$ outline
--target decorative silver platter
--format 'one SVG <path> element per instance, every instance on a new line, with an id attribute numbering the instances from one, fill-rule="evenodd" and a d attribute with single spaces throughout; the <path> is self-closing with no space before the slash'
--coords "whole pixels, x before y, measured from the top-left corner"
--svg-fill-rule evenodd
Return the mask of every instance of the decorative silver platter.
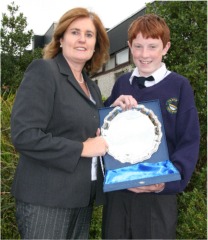
<path id="1" fill-rule="evenodd" d="M 137 105 L 136 107 L 126 111 L 123 111 L 120 107 L 116 107 L 105 117 L 104 122 L 101 128 L 101 134 L 106 140 L 109 146 L 108 154 L 112 156 L 116 159 L 123 163 L 129 163 L 134 164 L 149 159 L 153 153 L 157 151 L 159 146 L 161 142 L 162 135 L 161 124 L 156 116 L 152 110 L 148 109 L 143 105 Z"/>

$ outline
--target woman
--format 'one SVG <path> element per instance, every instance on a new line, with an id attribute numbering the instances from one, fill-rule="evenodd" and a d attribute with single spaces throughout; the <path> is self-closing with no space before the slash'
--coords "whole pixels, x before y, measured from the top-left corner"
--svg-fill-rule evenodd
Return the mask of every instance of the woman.
<path id="1" fill-rule="evenodd" d="M 12 112 L 11 123 L 11 132 L 13 144 L 19 153 L 20 157 L 12 187 L 12 193 L 16 200 L 17 220 L 19 231 L 22 238 L 29 239 L 88 239 L 93 202 L 96 197 L 96 203 L 102 203 L 102 175 L 97 157 L 105 154 L 108 147 L 106 142 L 99 134 L 99 119 L 98 108 L 102 107 L 101 94 L 96 84 L 87 76 L 99 69 L 108 58 L 109 41 L 104 26 L 97 15 L 82 8 L 75 8 L 65 13 L 61 18 L 55 30 L 52 40 L 44 50 L 44 59 L 33 61 L 25 72 L 24 78 L 18 90 Z M 122 96 L 118 104 L 125 106 L 130 102 Z M 131 103 L 132 98 L 128 97 Z"/>

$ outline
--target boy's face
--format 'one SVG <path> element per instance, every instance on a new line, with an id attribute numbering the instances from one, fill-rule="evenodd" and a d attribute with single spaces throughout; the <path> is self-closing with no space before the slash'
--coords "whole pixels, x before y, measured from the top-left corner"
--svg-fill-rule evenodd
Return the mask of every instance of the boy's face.
<path id="1" fill-rule="evenodd" d="M 138 69 L 141 76 L 148 76 L 150 75 L 159 68 L 161 67 L 162 58 L 167 52 L 170 46 L 170 42 L 168 42 L 166 46 L 163 49 L 163 43 L 161 39 L 157 39 L 149 38 L 147 39 L 143 38 L 142 34 L 138 33 L 136 37 L 132 42 L 132 45 L 129 44 L 130 49 L 132 54 L 134 63 Z"/>

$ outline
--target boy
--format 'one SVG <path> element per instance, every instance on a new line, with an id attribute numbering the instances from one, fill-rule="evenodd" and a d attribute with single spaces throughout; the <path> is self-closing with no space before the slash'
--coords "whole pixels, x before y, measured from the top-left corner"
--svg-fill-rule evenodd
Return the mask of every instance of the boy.
<path id="1" fill-rule="evenodd" d="M 105 106 L 116 105 L 116 99 L 121 95 L 132 95 L 138 102 L 159 99 L 162 113 L 170 159 L 174 165 L 180 172 L 182 179 L 178 181 L 158 184 L 107 193 L 107 203 L 104 207 L 103 212 L 103 238 L 110 239 L 175 239 L 176 235 L 177 215 L 177 203 L 176 194 L 182 192 L 187 185 L 195 168 L 198 157 L 200 136 L 198 116 L 195 105 L 193 92 L 188 79 L 174 72 L 169 71 L 166 66 L 162 61 L 162 57 L 166 55 L 170 47 L 170 32 L 168 26 L 162 18 L 153 14 L 147 14 L 136 19 L 130 26 L 128 30 L 128 44 L 136 67 L 133 72 L 122 75 L 116 82 L 113 88 L 111 95 L 105 102 Z"/>

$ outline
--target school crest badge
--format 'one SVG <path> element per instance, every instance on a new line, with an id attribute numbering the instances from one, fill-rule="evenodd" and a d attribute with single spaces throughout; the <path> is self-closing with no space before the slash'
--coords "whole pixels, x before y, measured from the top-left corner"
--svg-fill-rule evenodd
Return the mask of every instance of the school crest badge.
<path id="1" fill-rule="evenodd" d="M 168 99 L 166 103 L 166 107 L 167 111 L 171 113 L 172 114 L 176 114 L 177 113 L 178 105 L 178 99 L 176 98 L 172 98 Z"/>

